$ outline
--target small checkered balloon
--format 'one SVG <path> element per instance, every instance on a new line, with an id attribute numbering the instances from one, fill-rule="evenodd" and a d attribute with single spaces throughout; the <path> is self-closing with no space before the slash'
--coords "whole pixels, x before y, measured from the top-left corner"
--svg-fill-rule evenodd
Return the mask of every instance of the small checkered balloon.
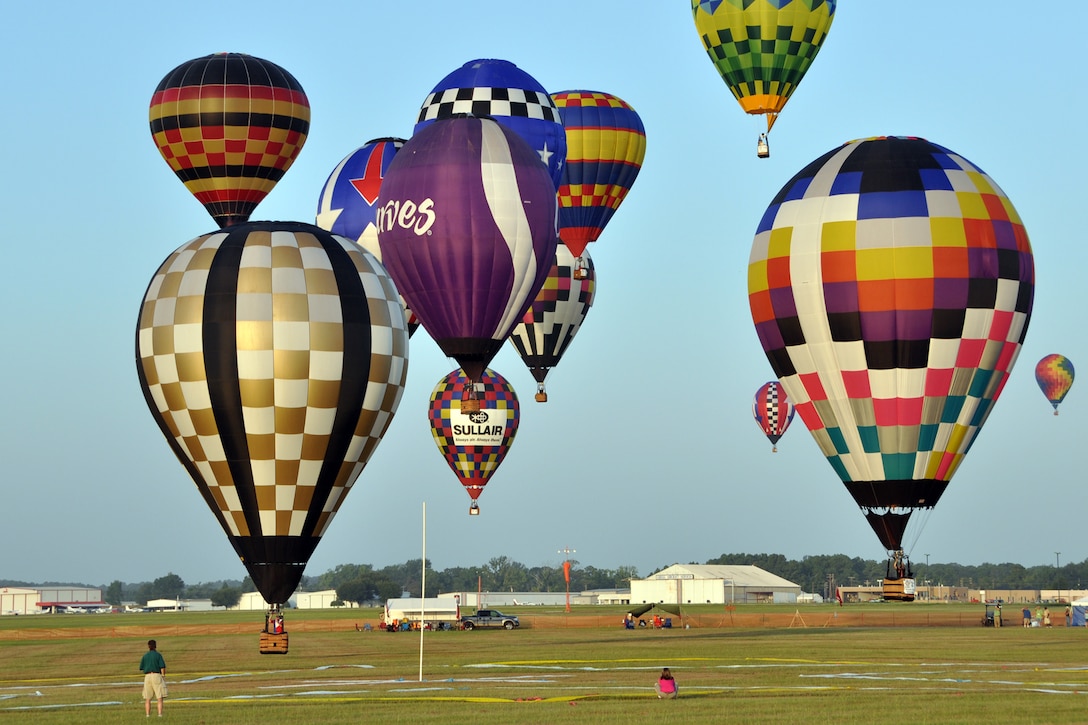
<path id="1" fill-rule="evenodd" d="M 166 439 L 212 509 L 265 600 L 271 604 L 285 603 L 300 581 L 306 563 L 377 446 L 399 406 L 407 371 L 408 335 L 404 312 L 391 279 L 373 256 L 350 241 L 305 223 L 258 221 L 194 238 L 171 254 L 154 274 L 143 300 L 136 337 L 137 370 L 147 403 Z"/>
<path id="2" fill-rule="evenodd" d="M 1029 237 L 1012 203 L 991 177 L 957 153 L 922 139 L 885 137 L 854 141 L 825 153 L 794 176 L 776 195 L 758 225 L 748 269 L 750 306 L 759 339 L 778 379 L 825 456 L 861 508 L 879 519 L 873 524 L 888 549 L 899 549 L 901 532 L 885 530 L 881 518 L 935 505 L 994 406 L 1013 368 L 1027 330 L 1033 302 L 1034 266 Z"/>

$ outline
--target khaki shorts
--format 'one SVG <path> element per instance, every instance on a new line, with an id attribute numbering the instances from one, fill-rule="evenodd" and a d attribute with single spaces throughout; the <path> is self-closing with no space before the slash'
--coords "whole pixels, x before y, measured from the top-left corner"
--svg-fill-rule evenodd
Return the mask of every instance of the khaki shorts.
<path id="1" fill-rule="evenodd" d="M 149 673 L 145 675 L 143 690 L 143 700 L 163 700 L 167 695 L 167 688 L 163 676 L 159 673 Z"/>

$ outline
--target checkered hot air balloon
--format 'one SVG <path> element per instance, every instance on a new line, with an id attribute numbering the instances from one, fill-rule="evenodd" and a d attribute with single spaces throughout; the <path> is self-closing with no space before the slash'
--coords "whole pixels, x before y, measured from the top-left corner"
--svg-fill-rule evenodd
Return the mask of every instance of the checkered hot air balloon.
<path id="1" fill-rule="evenodd" d="M 567 132 L 567 161 L 558 191 L 559 213 L 559 235 L 565 245 L 576 257 L 580 257 L 589 243 L 597 240 L 626 197 L 638 175 L 646 152 L 646 134 L 641 119 L 630 105 L 615 95 L 598 91 L 572 90 L 552 94 Z"/>
<path id="2" fill-rule="evenodd" d="M 749 301 L 758 336 L 777 377 L 818 444 L 888 550 L 901 550 L 904 529 L 912 511 L 934 507 L 966 454 L 1007 381 L 1027 331 L 1034 293 L 1034 262 L 1027 232 L 1009 198 L 984 171 L 951 150 L 918 138 L 887 138 L 852 141 L 821 156 L 795 175 L 773 199 L 757 229 L 749 262 Z"/>
<path id="3" fill-rule="evenodd" d="M 578 332 L 593 302 L 596 284 L 595 268 L 587 252 L 583 254 L 583 275 L 576 277 L 577 261 L 565 245 L 559 244 L 557 248 L 555 261 L 543 286 L 510 337 L 511 343 L 537 382 L 538 390 L 535 397 L 538 402 L 547 402 L 545 380 L 551 369 L 557 365 Z"/>
<path id="4" fill-rule="evenodd" d="M 693 19 L 704 48 L 721 77 L 746 113 L 766 116 L 768 132 L 816 57 L 834 20 L 836 0 L 692 0 Z M 765 133 L 761 136 L 760 157 L 769 155 Z"/>
<path id="5" fill-rule="evenodd" d="M 411 310 L 446 355 L 455 359 L 471 380 L 477 380 L 536 297 L 552 266 L 557 242 L 555 223 L 556 193 L 546 169 L 523 138 L 489 118 L 456 117 L 435 122 L 415 134 L 395 156 L 381 185 L 377 227 L 383 262 Z"/>
<path id="6" fill-rule="evenodd" d="M 241 53 L 217 53 L 183 63 L 167 74 L 156 88 L 149 109 L 150 132 L 165 161 L 221 228 L 245 222 L 292 164 L 307 139 L 311 107 L 301 85 L 290 73 L 272 62 Z"/>
<path id="7" fill-rule="evenodd" d="M 1035 370 L 1036 381 L 1043 393 L 1054 408 L 1054 415 L 1058 415 L 1058 406 L 1064 399 L 1072 386 L 1075 374 L 1072 362 L 1065 355 L 1055 354 L 1048 354 L 1037 363 Z"/>
<path id="8" fill-rule="evenodd" d="M 399 405 L 407 372 L 408 336 L 404 313 L 392 282 L 376 258 L 349 241 L 311 225 L 291 222 L 246 223 L 193 239 L 172 253 L 153 276 L 143 300 L 136 337 L 136 366 L 147 403 L 162 432 L 219 521 L 264 599 L 275 606 L 286 602 L 301 580 L 305 565 L 384 434 Z"/>
<path id="9" fill-rule="evenodd" d="M 471 498 L 470 514 L 476 515 L 479 511 L 477 500 L 487 483 L 504 459 L 516 435 L 520 418 L 520 407 L 516 393 L 504 377 L 489 368 L 480 375 L 479 381 L 473 382 L 459 369 L 451 372 L 437 383 L 430 398 L 429 416 L 433 437 L 439 449 Z M 473 399 L 480 402 L 480 409 L 466 410 L 461 402 L 466 398 L 465 388 L 471 384 L 475 389 Z"/>
<path id="10" fill-rule="evenodd" d="M 762 385 L 755 394 L 752 407 L 753 416 L 760 428 L 772 444 L 772 453 L 777 451 L 776 445 L 792 421 L 795 411 L 781 385 L 776 381 L 771 381 Z"/>

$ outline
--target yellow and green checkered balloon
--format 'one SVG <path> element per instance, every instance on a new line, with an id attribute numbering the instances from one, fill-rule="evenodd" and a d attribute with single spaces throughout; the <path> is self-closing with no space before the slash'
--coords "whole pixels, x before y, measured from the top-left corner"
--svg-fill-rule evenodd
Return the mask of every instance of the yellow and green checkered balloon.
<path id="1" fill-rule="evenodd" d="M 692 0 L 693 18 L 704 47 L 719 73 L 746 113 L 767 116 L 768 131 L 814 60 L 831 26 L 835 11 L 836 0 Z"/>

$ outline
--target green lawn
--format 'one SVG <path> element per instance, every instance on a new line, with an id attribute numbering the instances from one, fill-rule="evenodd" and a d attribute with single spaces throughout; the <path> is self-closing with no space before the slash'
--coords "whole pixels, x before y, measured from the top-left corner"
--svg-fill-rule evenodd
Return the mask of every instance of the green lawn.
<path id="1" fill-rule="evenodd" d="M 354 624 L 375 619 L 376 612 L 290 612 L 291 652 L 283 657 L 257 654 L 260 613 L 45 615 L 0 618 L 0 721 L 39 723 L 114 723 L 143 719 L 138 662 L 153 635 L 167 661 L 170 690 L 165 717 L 180 723 L 513 723 L 663 723 L 770 722 L 1051 723 L 1088 722 L 1088 633 L 1084 628 L 985 628 L 980 626 L 826 627 L 832 607 L 799 609 L 810 626 L 732 628 L 703 627 L 626 631 L 619 627 L 563 628 L 563 612 L 534 607 L 510 610 L 524 617 L 554 617 L 556 626 L 533 626 L 517 631 L 427 632 L 423 640 L 423 671 L 421 682 L 419 633 L 356 632 Z M 682 694 L 677 701 L 657 701 L 651 688 L 662 665 L 672 667 Z M 252 624 L 253 633 L 227 634 L 212 632 L 222 624 Z M 596 606 L 584 612 L 618 624 L 623 610 L 602 615 Z M 875 614 L 883 607 L 925 607 L 934 605 L 872 605 Z M 969 621 L 982 609 L 965 609 Z M 738 614 L 759 608 L 737 607 Z"/>

